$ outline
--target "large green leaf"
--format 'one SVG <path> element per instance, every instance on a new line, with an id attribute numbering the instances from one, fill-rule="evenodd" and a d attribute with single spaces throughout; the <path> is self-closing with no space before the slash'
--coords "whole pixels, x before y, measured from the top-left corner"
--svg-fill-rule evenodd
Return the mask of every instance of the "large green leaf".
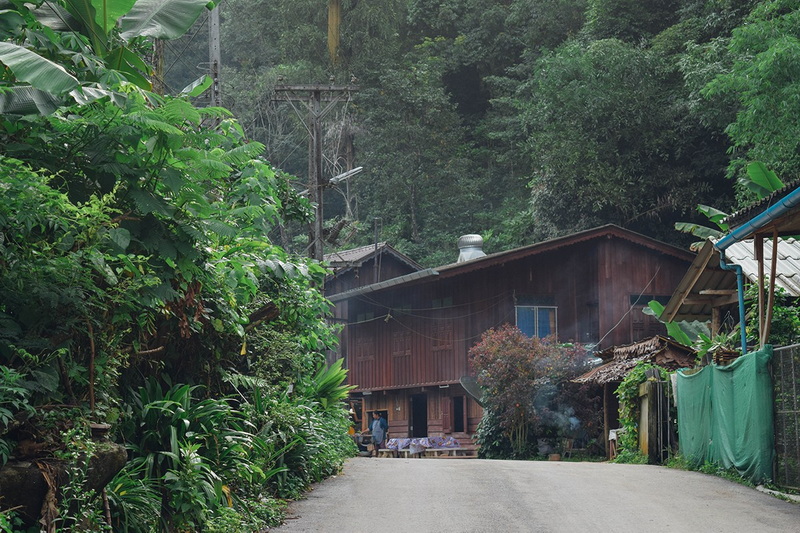
<path id="1" fill-rule="evenodd" d="M 683 330 L 677 322 L 665 322 L 660 318 L 664 311 L 664 306 L 659 301 L 653 300 L 648 303 L 648 307 L 644 308 L 643 313 L 649 315 L 654 316 L 666 326 L 668 334 L 671 337 L 676 341 L 686 346 L 691 346 L 692 342 L 688 335 Z"/>
<path id="2" fill-rule="evenodd" d="M 152 88 L 150 81 L 145 76 L 142 72 L 147 72 L 148 68 L 139 56 L 126 47 L 118 47 L 107 54 L 106 61 L 109 67 L 122 73 L 128 81 L 141 88 L 147 90 Z"/>
<path id="3" fill-rule="evenodd" d="M 713 207 L 701 204 L 698 204 L 697 210 L 708 218 L 712 222 L 718 226 L 722 231 L 726 231 L 729 229 L 728 225 L 721 222 L 729 215 Z"/>
<path id="4" fill-rule="evenodd" d="M 724 234 L 721 231 L 695 223 L 685 222 L 675 222 L 675 229 L 682 232 L 691 234 L 697 237 L 704 239 L 712 238 L 715 239 L 719 238 Z"/>
<path id="5" fill-rule="evenodd" d="M 23 47 L 7 42 L 0 42 L 0 61 L 12 71 L 17 80 L 28 83 L 37 89 L 58 95 L 68 92 L 79 86 L 78 80 L 59 65 Z"/>
<path id="6" fill-rule="evenodd" d="M 5 10 L 0 10 L 0 30 L 5 31 L 13 30 L 22 25 L 23 25 L 24 21 L 23 17 L 17 12 L 12 10 L 7 10 L 3 9 Z"/>
<path id="7" fill-rule="evenodd" d="M 192 25 L 208 4 L 208 0 L 139 0 L 134 5 L 130 12 L 120 19 L 123 39 L 129 40 L 138 36 L 146 36 L 163 39 L 174 39 L 184 34 Z"/>
<path id="8" fill-rule="evenodd" d="M 199 96 L 209 88 L 213 84 L 213 80 L 210 76 L 204 75 L 182 89 L 179 96 L 184 96 L 195 97 Z"/>
<path id="9" fill-rule="evenodd" d="M 101 25 L 107 34 L 114 28 L 120 18 L 130 12 L 137 0 L 92 0 L 97 13 L 96 18 L 97 23 Z"/>
<path id="10" fill-rule="evenodd" d="M 768 169 L 764 163 L 756 161 L 749 164 L 747 168 L 747 174 L 751 180 L 744 179 L 742 180 L 746 187 L 758 194 L 759 198 L 763 198 L 775 191 L 783 187 L 784 185 L 774 172 Z"/>
<path id="11" fill-rule="evenodd" d="M 82 34 L 90 39 L 95 53 L 102 57 L 106 55 L 108 44 L 108 32 L 104 29 L 103 24 L 97 22 L 97 18 L 101 15 L 90 0 L 65 0 L 65 5 L 67 9 L 80 23 Z"/>
<path id="12" fill-rule="evenodd" d="M 60 98 L 48 92 L 42 91 L 30 86 L 18 86 L 4 90 L 0 95 L 0 114 L 7 115 L 26 115 L 33 114 L 48 115 L 57 109 L 63 102 Z"/>

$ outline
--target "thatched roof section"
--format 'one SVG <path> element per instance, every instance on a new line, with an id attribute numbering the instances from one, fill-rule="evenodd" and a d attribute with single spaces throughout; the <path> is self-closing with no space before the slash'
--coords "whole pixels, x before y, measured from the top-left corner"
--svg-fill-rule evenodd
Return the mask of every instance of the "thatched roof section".
<path id="1" fill-rule="evenodd" d="M 621 381 L 638 363 L 643 361 L 659 365 L 669 370 L 675 370 L 694 366 L 696 354 L 694 350 L 665 337 L 655 336 L 655 337 L 628 345 L 611 347 L 596 354 L 605 362 L 572 381 L 579 383 L 589 383 L 604 384 Z"/>

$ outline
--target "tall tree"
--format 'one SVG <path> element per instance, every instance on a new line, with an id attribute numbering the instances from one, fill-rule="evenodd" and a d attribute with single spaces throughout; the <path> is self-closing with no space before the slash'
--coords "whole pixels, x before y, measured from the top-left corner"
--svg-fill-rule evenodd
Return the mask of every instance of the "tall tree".
<path id="1" fill-rule="evenodd" d="M 694 197 L 708 188 L 709 184 L 697 181 L 692 171 L 688 140 L 681 138 L 683 113 L 675 103 L 670 70 L 659 55 L 636 46 L 611 39 L 588 43 L 571 42 L 539 60 L 530 81 L 519 91 L 518 102 L 527 132 L 526 150 L 533 162 L 532 192 L 533 210 L 537 225 L 550 234 L 611 222 L 634 228 L 651 234 L 664 224 L 671 226 L 672 217 L 695 204 Z"/>
<path id="2" fill-rule="evenodd" d="M 720 73 L 704 88 L 703 95 L 709 99 L 734 99 L 739 105 L 735 120 L 725 129 L 732 142 L 732 161 L 728 172 L 734 177 L 744 173 L 748 161 L 760 160 L 786 180 L 800 175 L 800 123 L 796 120 L 800 113 L 800 103 L 797 97 L 800 92 L 800 3 L 796 0 L 770 0 L 759 4 L 747 18 L 744 24 L 733 31 L 727 49 L 730 60 L 730 69 Z"/>

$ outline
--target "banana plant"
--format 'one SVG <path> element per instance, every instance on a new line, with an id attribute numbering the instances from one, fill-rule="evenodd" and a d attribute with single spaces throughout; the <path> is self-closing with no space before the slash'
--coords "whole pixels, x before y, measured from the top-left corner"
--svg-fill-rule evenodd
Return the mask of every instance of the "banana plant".
<path id="1" fill-rule="evenodd" d="M 694 250 L 699 250 L 707 239 L 719 239 L 728 232 L 729 227 L 724 221 L 728 214 L 713 207 L 700 204 L 696 209 L 701 213 L 712 223 L 717 227 L 715 228 L 696 223 L 682 222 L 675 223 L 675 229 L 682 232 L 691 234 L 702 239 L 701 242 L 693 243 L 691 247 Z M 755 193 L 759 200 L 764 198 L 785 186 L 774 172 L 768 169 L 763 162 L 753 161 L 747 167 L 746 176 L 739 179 L 740 184 L 747 189 Z"/>
<path id="2" fill-rule="evenodd" d="M 124 99 L 113 88 L 116 82 L 125 81 L 147 91 L 151 88 L 148 78 L 149 68 L 136 51 L 141 40 L 147 38 L 174 39 L 186 32 L 204 9 L 213 8 L 216 2 L 204 0 L 61 0 L 61 4 L 48 4 L 33 8 L 21 0 L 0 0 L 0 51 L 0 61 L 7 69 L 0 81 L 0 113 L 48 113 L 69 100 L 82 104 L 107 96 L 117 101 Z"/>

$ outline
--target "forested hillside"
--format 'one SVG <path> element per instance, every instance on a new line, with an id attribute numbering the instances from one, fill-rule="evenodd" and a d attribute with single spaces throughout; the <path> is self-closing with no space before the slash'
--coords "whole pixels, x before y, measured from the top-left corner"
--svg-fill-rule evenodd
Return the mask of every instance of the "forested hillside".
<path id="1" fill-rule="evenodd" d="M 391 0 L 376 2 L 361 0 L 231 0 L 222 4 L 223 100 L 253 137 L 267 145 L 270 161 L 298 177 L 307 175 L 306 133 L 298 117 L 285 103 L 275 102 L 274 85 L 357 81 L 360 90 L 350 104 L 327 119 L 325 156 L 331 177 L 342 171 L 348 135 L 353 137 L 354 163 L 366 170 L 348 184 L 353 203 L 346 228 L 329 247 L 348 247 L 372 240 L 375 216 L 381 219 L 381 238 L 430 266 L 452 261 L 455 238 L 466 232 L 482 233 L 490 252 L 604 223 L 615 223 L 679 245 L 685 237 L 672 228 L 676 220 L 697 220 L 696 205 L 702 202 L 726 210 L 736 207 L 735 182 L 747 161 L 762 160 L 787 183 L 797 177 L 797 75 L 800 65 L 798 1 L 694 0 L 648 1 L 614 0 Z M 193 45 L 172 46 L 169 76 L 179 78 L 194 51 L 203 62 L 204 30 L 197 25 Z M 329 6 L 341 7 L 340 47 L 333 63 L 327 49 Z M 326 223 L 331 227 L 347 214 L 341 193 L 327 192 Z"/>

